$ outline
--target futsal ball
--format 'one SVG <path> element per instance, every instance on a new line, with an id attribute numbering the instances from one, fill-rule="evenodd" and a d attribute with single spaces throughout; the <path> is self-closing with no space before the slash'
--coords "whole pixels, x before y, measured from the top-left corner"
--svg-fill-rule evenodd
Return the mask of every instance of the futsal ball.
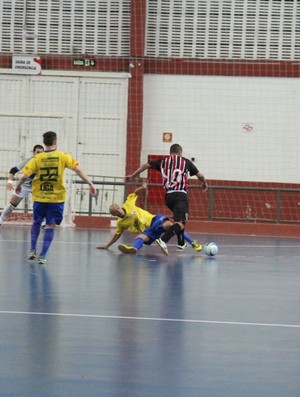
<path id="1" fill-rule="evenodd" d="M 209 256 L 213 256 L 217 254 L 218 252 L 218 247 L 215 242 L 210 242 L 206 244 L 205 243 L 204 250 L 205 254 Z"/>

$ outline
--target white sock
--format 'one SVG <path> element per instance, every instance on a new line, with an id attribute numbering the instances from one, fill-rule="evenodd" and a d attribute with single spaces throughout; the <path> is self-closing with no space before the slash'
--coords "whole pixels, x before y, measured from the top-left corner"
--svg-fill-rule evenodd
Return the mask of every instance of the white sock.
<path id="1" fill-rule="evenodd" d="M 17 207 L 13 206 L 10 202 L 4 209 L 1 215 L 0 220 L 0 224 L 4 222 L 8 217 L 16 208 Z"/>

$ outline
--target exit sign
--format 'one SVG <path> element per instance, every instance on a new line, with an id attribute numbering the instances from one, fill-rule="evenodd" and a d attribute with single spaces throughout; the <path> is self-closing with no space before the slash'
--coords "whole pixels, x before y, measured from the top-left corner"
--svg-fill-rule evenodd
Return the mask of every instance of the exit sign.
<path id="1" fill-rule="evenodd" d="M 93 67 L 96 66 L 96 60 L 94 59 L 73 59 L 73 66 L 89 67 Z"/>

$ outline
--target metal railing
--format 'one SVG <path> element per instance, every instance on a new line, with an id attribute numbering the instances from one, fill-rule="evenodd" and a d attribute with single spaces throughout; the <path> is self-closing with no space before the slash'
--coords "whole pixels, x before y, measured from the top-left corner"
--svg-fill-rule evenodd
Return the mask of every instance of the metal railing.
<path id="1" fill-rule="evenodd" d="M 202 195 L 201 187 L 198 185 L 189 185 L 190 197 L 194 191 L 199 199 L 193 197 L 190 201 L 190 208 L 191 212 L 199 212 L 198 219 L 215 220 L 239 221 L 258 222 L 287 223 L 300 223 L 300 189 L 286 188 L 231 186 L 216 185 L 208 187 L 208 194 Z M 121 202 L 119 194 L 119 201 L 114 198 L 111 202 L 118 202 L 120 205 L 126 198 L 129 190 L 142 183 L 124 183 L 124 181 L 106 182 L 95 179 L 93 184 L 101 191 L 110 186 L 115 193 L 119 190 L 123 191 Z M 143 200 L 143 207 L 148 210 L 161 209 L 166 212 L 164 204 L 155 202 L 155 196 L 150 197 L 149 193 Z M 96 214 L 93 208 L 94 199 L 90 195 L 89 202 L 88 215 L 109 215 L 109 211 Z M 148 189 L 155 188 L 156 191 L 163 192 L 161 184 L 148 184 Z M 82 181 L 76 181 L 75 184 L 82 184 Z M 225 206 L 227 209 L 219 210 Z M 230 193 L 231 199 L 228 198 Z"/>
<path id="2" fill-rule="evenodd" d="M 220 185 L 210 186 L 207 194 L 202 194 L 200 185 L 189 185 L 190 199 L 190 219 L 215 221 L 213 220 L 282 223 L 289 223 L 300 224 L 300 189 L 275 187 L 224 186 Z M 92 176 L 93 181 L 97 189 L 96 197 L 91 196 L 87 185 L 75 176 L 70 183 L 72 187 L 69 199 L 71 211 L 75 215 L 102 216 L 110 216 L 109 205 L 115 202 L 121 205 L 125 200 L 129 192 L 142 183 L 136 182 L 125 183 L 123 178 Z M 167 211 L 163 198 L 164 194 L 161 184 L 148 184 L 148 194 L 144 196 L 141 206 L 153 213 L 163 212 Z M 30 213 L 32 205 L 31 198 L 18 206 L 17 211 Z M 0 187 L 5 189 L 6 177 L 0 177 Z M 2 200 L 1 210 L 4 205 Z"/>

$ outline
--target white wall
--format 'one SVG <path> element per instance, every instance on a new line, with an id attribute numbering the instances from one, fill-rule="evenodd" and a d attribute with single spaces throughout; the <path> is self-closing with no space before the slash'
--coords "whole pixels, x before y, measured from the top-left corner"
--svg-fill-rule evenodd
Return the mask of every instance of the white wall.
<path id="1" fill-rule="evenodd" d="M 123 73 L 87 73 L 81 74 L 58 72 L 50 72 L 37 76 L 19 76 L 12 74 L 0 72 L 0 117 L 2 140 L 0 170 L 1 177 L 6 177 L 9 170 L 23 159 L 31 156 L 33 146 L 38 143 L 42 144 L 42 134 L 48 130 L 56 131 L 58 135 L 58 148 L 73 155 L 87 174 L 105 178 L 114 177 L 123 178 L 125 173 L 128 81 L 128 75 Z M 123 190 L 121 189 L 116 193 L 112 187 L 107 187 L 94 200 L 93 211 L 107 211 L 113 199 L 113 194 L 119 194 L 118 200 L 123 201 Z M 74 201 L 77 210 L 87 211 L 89 202 L 88 186 L 78 187 Z M 0 186 L 0 209 L 9 200 L 4 181 Z"/>
<path id="2" fill-rule="evenodd" d="M 162 132 L 173 132 L 173 143 L 182 144 L 186 157 L 196 157 L 195 165 L 210 179 L 300 183 L 300 162 L 299 158 L 300 138 L 300 80 L 295 78 L 223 77 L 201 76 L 144 75 L 144 125 L 143 132 L 142 163 L 146 160 L 148 154 L 167 154 L 171 144 L 162 142 Z M 244 127 L 248 124 L 253 128 L 251 132 L 247 132 Z"/>

